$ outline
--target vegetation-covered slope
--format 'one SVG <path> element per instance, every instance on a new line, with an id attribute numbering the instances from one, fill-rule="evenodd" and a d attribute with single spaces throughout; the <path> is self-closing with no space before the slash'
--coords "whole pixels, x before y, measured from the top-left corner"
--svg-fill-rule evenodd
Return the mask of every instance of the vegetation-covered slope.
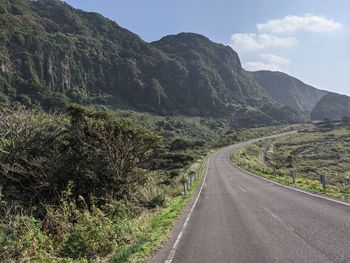
<path id="1" fill-rule="evenodd" d="M 349 201 L 350 197 L 349 163 L 350 157 L 348 149 L 350 140 L 349 120 L 336 125 L 331 125 L 319 124 L 314 126 L 309 125 L 295 134 L 278 138 L 264 140 L 244 147 L 232 154 L 232 159 L 236 164 L 249 171 L 261 176 L 277 182 L 310 191 L 314 193 L 316 192 Z M 326 179 L 326 189 L 324 189 L 320 180 L 320 175 L 324 175 Z M 296 173 L 295 181 L 290 177 L 294 169 Z"/>
<path id="2" fill-rule="evenodd" d="M 149 110 L 151 106 L 157 104 L 152 101 L 157 95 L 162 96 L 156 81 L 152 81 L 159 67 L 175 72 L 172 62 L 168 57 L 143 41 L 136 35 L 120 27 L 115 23 L 95 13 L 88 13 L 74 9 L 62 1 L 50 0 L 31 1 L 27 0 L 3 0 L 0 5 L 0 16 L 2 27 L 0 39 L 1 52 L 0 61 L 2 74 L 1 81 L 1 89 L 11 99 L 16 99 L 28 104 L 31 102 L 48 107 L 58 106 L 70 99 L 75 102 L 109 103 L 115 105 L 126 106 Z"/>
<path id="3" fill-rule="evenodd" d="M 287 109 L 282 110 L 250 76 L 242 68 L 237 54 L 230 48 L 214 43 L 202 36 L 194 34 L 182 34 L 166 37 L 156 43 L 147 43 L 134 34 L 96 13 L 89 13 L 74 9 L 64 2 L 56 0 L 3 0 L 0 4 L 0 21 L 2 28 L 0 35 L 0 82 L 1 102 L 18 101 L 26 105 L 38 105 L 44 108 L 59 108 L 70 102 L 108 105 L 113 107 L 133 109 L 161 114 L 180 114 L 202 116 L 227 116 L 239 112 L 239 116 L 250 113 L 250 107 L 268 119 L 270 124 L 280 121 L 295 121 L 299 117 Z M 282 117 L 277 120 L 271 114 L 271 110 L 280 110 Z"/>
<path id="4" fill-rule="evenodd" d="M 327 176 L 327 181 L 332 184 L 341 183 L 345 183 L 346 179 L 348 176 L 350 156 L 348 149 L 350 145 L 350 136 L 349 125 L 328 129 L 315 127 L 308 130 L 305 130 L 285 140 L 275 144 L 273 153 L 270 157 L 272 163 L 276 163 L 279 166 L 292 167 L 296 168 L 300 175 L 313 179 L 318 180 L 320 175 L 322 174 Z"/>
<path id="5" fill-rule="evenodd" d="M 327 91 L 320 90 L 308 85 L 297 79 L 286 74 L 281 72 L 263 71 L 251 72 L 254 77 L 256 81 L 260 84 L 269 95 L 272 98 L 283 105 L 288 106 L 292 108 L 309 117 L 311 112 L 315 106 L 326 93 L 327 95 Z"/>
<path id="6" fill-rule="evenodd" d="M 204 36 L 192 33 L 183 33 L 176 35 L 167 36 L 152 44 L 166 53 L 171 57 L 179 61 L 187 70 L 189 78 L 186 78 L 181 86 L 183 97 L 182 101 L 190 103 L 199 108 L 204 107 L 225 109 L 228 105 L 232 107 L 232 110 L 239 105 L 261 106 L 262 103 L 267 103 L 270 99 L 264 90 L 243 70 L 237 53 L 227 46 L 220 44 L 214 43 Z"/>
<path id="7" fill-rule="evenodd" d="M 313 120 L 323 120 L 326 118 L 330 118 L 336 120 L 340 120 L 345 116 L 350 116 L 350 97 L 347 96 L 334 93 L 329 93 L 323 97 L 318 104 L 317 104 L 312 112 L 311 116 Z"/>

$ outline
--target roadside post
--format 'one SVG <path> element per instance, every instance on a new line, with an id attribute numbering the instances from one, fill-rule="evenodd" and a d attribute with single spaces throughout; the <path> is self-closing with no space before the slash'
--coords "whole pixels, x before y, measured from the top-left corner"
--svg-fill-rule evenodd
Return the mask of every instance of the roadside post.
<path id="1" fill-rule="evenodd" d="M 291 171 L 291 175 L 293 182 L 293 184 L 295 184 L 296 178 L 296 170 L 294 169 L 292 170 Z"/>
<path id="2" fill-rule="evenodd" d="M 322 184 L 324 192 L 326 192 L 326 179 L 325 175 L 321 174 L 323 175 L 320 175 L 320 181 Z"/>

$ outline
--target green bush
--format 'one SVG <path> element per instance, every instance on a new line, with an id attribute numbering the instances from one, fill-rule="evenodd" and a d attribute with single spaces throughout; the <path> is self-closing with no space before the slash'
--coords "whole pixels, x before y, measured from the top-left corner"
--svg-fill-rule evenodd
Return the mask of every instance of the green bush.
<path id="1" fill-rule="evenodd" d="M 2 106 L 6 106 L 9 105 L 10 102 L 8 97 L 0 91 L 0 107 Z"/>
<path id="2" fill-rule="evenodd" d="M 52 251 L 53 245 L 51 241 L 41 228 L 41 222 L 31 216 L 24 216 L 17 214 L 16 216 L 12 217 L 7 221 L 3 219 L 0 222 L 0 262 L 21 262 L 25 259 L 31 262 L 40 262 L 46 259 L 46 263 L 49 259 L 49 256 Z"/>
<path id="3" fill-rule="evenodd" d="M 152 186 L 142 188 L 138 193 L 137 198 L 141 205 L 149 209 L 151 209 L 159 207 L 164 207 L 166 203 L 166 195 L 164 191 L 151 185 Z"/>
<path id="4" fill-rule="evenodd" d="M 6 198 L 18 200 L 30 205 L 39 205 L 44 202 L 51 203 L 57 202 L 57 193 L 62 192 L 70 181 L 74 182 L 73 194 L 75 198 L 82 196 L 90 204 L 89 198 L 92 194 L 103 197 L 109 195 L 117 199 L 126 199 L 131 198 L 137 188 L 147 182 L 144 169 L 157 151 L 161 138 L 149 131 L 128 122 L 115 119 L 102 112 L 93 112 L 79 106 L 70 106 L 68 117 L 54 116 L 33 110 L 29 110 L 21 108 L 16 110 L 9 109 L 0 112 L 0 137 L 4 137 L 0 142 L 0 185 Z"/>
<path id="5" fill-rule="evenodd" d="M 16 99 L 22 104 L 26 106 L 30 106 L 32 103 L 30 97 L 26 96 L 28 95 L 21 94 L 19 95 L 18 95 Z"/>
<path id="6" fill-rule="evenodd" d="M 44 96 L 43 95 L 42 102 L 41 102 L 44 109 L 49 110 L 61 110 L 66 108 L 69 103 L 69 99 L 64 95 L 60 93 L 51 93 L 53 94 L 48 94 Z"/>
<path id="7" fill-rule="evenodd" d="M 60 254 L 63 256 L 75 259 L 84 258 L 91 260 L 98 256 L 100 257 L 104 257 L 111 253 L 117 245 L 117 239 L 113 223 L 99 208 L 93 207 L 91 212 L 84 210 L 85 211 L 75 213 L 76 221 L 64 239 Z"/>

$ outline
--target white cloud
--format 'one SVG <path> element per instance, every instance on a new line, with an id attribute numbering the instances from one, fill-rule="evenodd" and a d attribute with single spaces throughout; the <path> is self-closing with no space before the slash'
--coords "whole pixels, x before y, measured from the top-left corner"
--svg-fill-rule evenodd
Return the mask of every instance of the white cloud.
<path id="1" fill-rule="evenodd" d="M 240 54 L 248 53 L 253 52 L 254 58 L 250 55 L 250 59 L 242 65 L 246 70 L 253 71 L 263 70 L 278 71 L 288 71 L 288 65 L 292 62 L 287 58 L 277 55 L 270 52 L 276 49 L 287 48 L 293 47 L 299 43 L 296 37 L 291 36 L 292 33 L 296 33 L 299 31 L 324 33 L 331 32 L 335 32 L 343 28 L 343 24 L 328 18 L 311 14 L 306 14 L 302 16 L 287 16 L 281 19 L 270 20 L 265 23 L 257 24 L 258 33 L 238 33 L 231 36 L 230 46 Z M 280 33 L 288 33 L 291 35 L 285 36 L 277 35 Z M 259 50 L 262 54 L 257 53 Z"/>
<path id="2" fill-rule="evenodd" d="M 267 70 L 274 71 L 286 71 L 281 67 L 290 64 L 290 60 L 286 58 L 270 53 L 266 53 L 259 56 L 264 61 L 253 61 L 245 63 L 243 66 L 246 70 L 251 71 Z"/>
<path id="3" fill-rule="evenodd" d="M 253 62 L 248 62 L 244 64 L 243 65 L 244 68 L 249 71 L 270 70 L 271 71 L 282 71 L 281 67 L 278 65 L 270 63 L 266 63 L 259 61 L 251 61 Z"/>
<path id="4" fill-rule="evenodd" d="M 340 23 L 328 18 L 311 14 L 306 14 L 302 16 L 287 16 L 281 19 L 269 20 L 267 23 L 257 24 L 257 29 L 261 32 L 284 33 L 288 33 L 295 32 L 299 30 L 314 32 L 330 32 L 337 31 L 341 29 L 343 25 Z"/>
<path id="5" fill-rule="evenodd" d="M 284 47 L 286 48 L 294 46 L 297 42 L 296 38 L 290 37 L 279 37 L 267 34 L 242 33 L 238 33 L 231 36 L 231 41 L 230 46 L 235 50 L 240 53 L 245 53 L 254 51 L 261 50 L 268 48 L 280 47 Z"/>
<path id="6" fill-rule="evenodd" d="M 272 64 L 285 65 L 286 65 L 290 64 L 290 60 L 281 56 L 279 56 L 274 54 L 268 53 L 266 53 L 261 55 L 261 58 Z"/>

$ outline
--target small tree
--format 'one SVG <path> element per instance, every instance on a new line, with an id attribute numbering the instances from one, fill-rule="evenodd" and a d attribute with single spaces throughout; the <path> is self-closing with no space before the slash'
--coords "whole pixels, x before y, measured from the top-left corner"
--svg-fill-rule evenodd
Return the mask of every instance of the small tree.
<path id="1" fill-rule="evenodd" d="M 69 109 L 69 115 L 71 119 L 70 136 L 70 159 L 68 165 L 76 185 L 76 192 L 84 196 L 84 198 L 89 198 L 89 194 L 93 193 L 98 196 L 102 196 L 109 194 L 116 198 L 130 198 L 137 188 L 146 182 L 145 171 L 146 165 L 154 156 L 158 148 L 161 138 L 148 130 L 139 127 L 129 122 L 114 119 L 107 115 L 102 113 L 95 113 L 79 106 L 71 106 Z"/>
<path id="2" fill-rule="evenodd" d="M 5 196 L 11 196 L 12 199 L 18 199 L 25 202 L 34 203 L 39 202 L 42 196 L 46 196 L 47 200 L 51 197 L 55 188 L 56 177 L 55 176 L 60 170 L 61 165 L 64 161 L 65 156 L 61 155 L 62 147 L 64 147 L 63 138 L 64 130 L 63 119 L 59 116 L 49 115 L 42 112 L 21 107 L 15 108 L 3 108 L 0 112 L 0 186 L 3 185 L 3 192 Z"/>
<path id="3" fill-rule="evenodd" d="M 156 153 L 161 138 L 153 133 L 128 122 L 115 119 L 101 112 L 93 112 L 79 106 L 71 106 L 67 118 L 46 114 L 42 112 L 23 108 L 5 109 L 0 112 L 0 188 L 3 187 L 3 193 L 6 199 L 16 200 L 28 205 L 36 205 L 44 203 L 58 203 L 58 195 L 72 182 L 72 195 L 77 199 L 81 194 L 89 205 L 92 194 L 98 198 L 109 197 L 120 199 L 131 199 L 137 188 L 146 182 L 147 165 Z"/>

